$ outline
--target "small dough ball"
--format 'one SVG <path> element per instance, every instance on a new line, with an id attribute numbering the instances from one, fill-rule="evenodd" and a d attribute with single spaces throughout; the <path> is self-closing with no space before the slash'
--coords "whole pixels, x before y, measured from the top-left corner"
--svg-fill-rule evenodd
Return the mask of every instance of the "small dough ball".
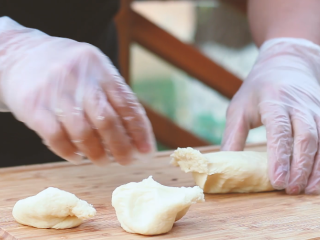
<path id="1" fill-rule="evenodd" d="M 36 195 L 18 201 L 14 206 L 12 214 L 16 221 L 22 224 L 32 226 L 38 228 L 50 228 L 59 229 L 72 228 L 80 225 L 85 220 L 94 217 L 96 213 L 95 207 L 85 201 L 78 198 L 73 194 L 53 187 L 49 187 Z"/>
<path id="2" fill-rule="evenodd" d="M 239 193 L 256 192 L 273 191 L 274 189 L 271 184 L 268 175 L 267 153 L 265 152 L 239 151 L 235 152 L 230 151 L 226 152 L 217 152 L 202 154 L 199 151 L 189 147 L 190 148 L 179 148 L 170 156 L 172 157 L 171 164 L 175 166 L 180 166 L 181 170 L 187 173 L 192 172 L 196 184 L 202 188 L 205 193 Z"/>
<path id="3" fill-rule="evenodd" d="M 166 233 L 172 229 L 174 222 L 180 219 L 185 215 L 192 204 L 199 202 L 204 202 L 204 195 L 202 189 L 197 186 L 195 187 L 170 187 L 164 186 L 153 180 L 152 175 L 149 178 L 137 183 L 133 182 L 123 185 L 115 189 L 112 195 L 112 206 L 115 208 L 117 217 L 123 229 L 128 232 L 146 235 L 156 235 Z"/>

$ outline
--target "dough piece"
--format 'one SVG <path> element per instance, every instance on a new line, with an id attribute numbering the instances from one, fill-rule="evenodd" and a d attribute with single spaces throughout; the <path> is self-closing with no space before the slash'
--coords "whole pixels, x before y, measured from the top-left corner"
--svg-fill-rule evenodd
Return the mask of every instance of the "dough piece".
<path id="1" fill-rule="evenodd" d="M 190 148 L 179 148 L 170 156 L 172 157 L 171 164 L 175 166 L 180 166 L 181 170 L 187 173 L 192 172 L 196 184 L 202 188 L 205 193 L 226 193 L 235 192 L 239 193 L 272 191 L 274 189 L 271 184 L 268 177 L 267 162 L 267 152 L 261 152 L 244 151 L 240 152 L 218 152 L 202 154 L 197 150 Z"/>
<path id="2" fill-rule="evenodd" d="M 197 186 L 193 187 L 170 187 L 164 186 L 153 180 L 152 176 L 140 182 L 132 182 L 121 186 L 115 189 L 112 195 L 112 206 L 115 208 L 117 217 L 123 229 L 128 232 L 146 235 L 156 235 L 166 233 L 172 229 L 174 222 L 179 220 L 185 215 L 192 204 L 199 202 L 204 202 L 204 195 L 202 189 Z"/>
<path id="3" fill-rule="evenodd" d="M 96 212 L 92 205 L 83 200 L 78 199 L 74 194 L 55 188 L 49 187 L 36 195 L 18 201 L 14 206 L 12 214 L 16 221 L 22 224 L 32 226 L 38 228 L 52 228 L 59 229 L 72 228 L 80 225 L 85 220 L 95 216 Z"/>

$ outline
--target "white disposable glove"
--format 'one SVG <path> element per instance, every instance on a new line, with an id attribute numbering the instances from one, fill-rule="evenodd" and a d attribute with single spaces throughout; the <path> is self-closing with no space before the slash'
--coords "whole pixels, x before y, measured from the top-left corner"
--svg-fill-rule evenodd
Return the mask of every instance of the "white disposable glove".
<path id="1" fill-rule="evenodd" d="M 272 185 L 277 189 L 285 189 L 288 194 L 297 194 L 304 191 L 309 194 L 320 194 L 320 155 L 319 151 L 320 135 L 320 88 L 319 84 L 320 74 L 320 47 L 306 40 L 289 38 L 280 38 L 267 41 L 262 46 L 256 63 L 248 77 L 232 100 L 227 113 L 227 124 L 222 146 L 222 150 L 243 150 L 249 129 L 254 128 L 264 124 L 267 131 L 267 144 L 269 167 L 269 175 Z"/>
<path id="2" fill-rule="evenodd" d="M 99 50 L 95 47 L 85 43 L 81 43 L 68 39 L 53 37 L 47 35 L 40 31 L 24 27 L 7 17 L 1 17 L 0 22 L 0 87 L 2 111 L 11 111 L 17 119 L 23 122 L 40 136 L 52 151 L 63 158 L 75 163 L 82 160 L 82 153 L 98 165 L 103 165 L 108 162 L 110 152 L 120 164 L 126 164 L 131 161 L 136 149 L 141 153 L 153 152 L 155 148 L 151 125 L 146 116 L 144 110 L 108 58 Z"/>

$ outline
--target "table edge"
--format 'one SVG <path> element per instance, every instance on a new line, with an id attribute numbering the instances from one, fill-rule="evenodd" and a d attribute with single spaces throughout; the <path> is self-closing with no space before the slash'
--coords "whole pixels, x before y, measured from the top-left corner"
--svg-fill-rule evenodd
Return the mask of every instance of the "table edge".
<path id="1" fill-rule="evenodd" d="M 39 169 L 43 170 L 46 169 L 61 168 L 87 165 L 91 164 L 91 160 L 84 160 L 82 164 L 76 165 L 72 164 L 68 162 L 59 162 L 47 163 L 39 164 L 27 165 L 11 167 L 0 168 L 0 174 L 4 174 L 20 172 L 39 170 Z M 210 146 L 197 147 L 194 149 L 197 149 L 203 153 L 219 151 L 221 146 L 217 145 L 214 145 Z M 156 158 L 162 158 L 167 156 L 169 157 L 174 150 L 169 150 L 165 151 L 157 152 L 155 159 Z M 245 148 L 265 147 L 266 145 L 265 141 L 261 143 L 255 143 L 247 144 Z"/>

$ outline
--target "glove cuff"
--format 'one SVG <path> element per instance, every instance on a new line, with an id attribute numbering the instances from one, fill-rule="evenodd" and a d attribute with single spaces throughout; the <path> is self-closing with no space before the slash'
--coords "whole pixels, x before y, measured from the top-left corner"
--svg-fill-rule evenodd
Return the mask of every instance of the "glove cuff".
<path id="1" fill-rule="evenodd" d="M 261 52 L 265 51 L 274 46 L 278 44 L 284 43 L 289 44 L 306 47 L 320 52 L 320 46 L 312 42 L 312 41 L 300 38 L 273 38 L 275 39 L 271 39 L 264 42 L 260 48 L 260 52 Z"/>
<path id="2" fill-rule="evenodd" d="M 2 16 L 4 17 L 0 17 L 0 35 L 5 32 L 15 30 L 22 30 L 26 28 L 24 27 L 12 19 L 6 16 Z"/>
<path id="3" fill-rule="evenodd" d="M 2 16 L 4 17 L 0 17 L 0 39 L 1 41 L 1 36 L 5 33 L 9 31 L 21 30 L 26 29 L 21 25 L 17 23 L 17 22 L 6 16 Z M 6 106 L 3 100 L 2 91 L 1 92 L 2 85 L 0 88 L 0 112 L 10 112 L 9 108 Z M 2 48 L 5 48 L 5 46 L 0 46 L 0 50 Z M 0 85 L 1 83 L 1 78 L 0 80 Z"/>
<path id="4" fill-rule="evenodd" d="M 285 67 L 295 67 L 300 69 L 300 70 L 313 75 L 316 80 L 320 85 L 320 46 L 310 41 L 305 39 L 295 38 L 275 38 L 266 41 L 261 47 L 259 56 L 257 61 L 261 61 L 265 63 L 268 59 L 273 59 L 271 65 L 277 65 Z M 284 58 L 279 57 L 283 56 Z"/>

